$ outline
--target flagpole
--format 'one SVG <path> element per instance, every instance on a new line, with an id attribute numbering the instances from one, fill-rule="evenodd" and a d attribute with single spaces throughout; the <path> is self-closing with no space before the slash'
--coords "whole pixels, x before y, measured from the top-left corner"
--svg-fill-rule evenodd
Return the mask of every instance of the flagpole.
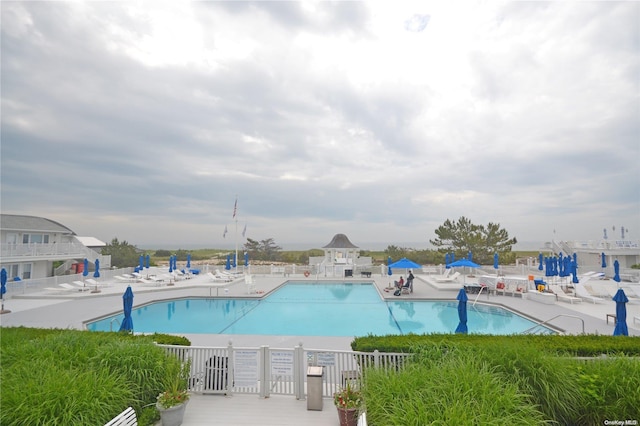
<path id="1" fill-rule="evenodd" d="M 237 224 L 238 226 L 237 209 L 237 194 L 236 197 L 234 208 L 235 230 L 235 271 L 237 275 L 238 269 L 238 229 Z"/>

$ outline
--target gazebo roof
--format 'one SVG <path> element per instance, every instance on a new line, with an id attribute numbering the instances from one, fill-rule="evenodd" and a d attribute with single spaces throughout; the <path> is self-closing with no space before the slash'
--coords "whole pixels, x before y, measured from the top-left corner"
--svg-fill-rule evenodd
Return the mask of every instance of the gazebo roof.
<path id="1" fill-rule="evenodd" d="M 336 234 L 333 238 L 330 243 L 322 248 L 357 248 L 359 247 L 350 242 L 349 238 L 344 234 Z"/>

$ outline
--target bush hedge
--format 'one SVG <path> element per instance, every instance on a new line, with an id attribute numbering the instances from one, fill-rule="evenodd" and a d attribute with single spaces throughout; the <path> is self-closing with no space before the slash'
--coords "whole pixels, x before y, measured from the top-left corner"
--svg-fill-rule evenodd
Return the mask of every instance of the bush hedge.
<path id="1" fill-rule="evenodd" d="M 427 424 L 433 422 L 440 424 L 533 424 L 592 425 L 603 425 L 605 420 L 638 420 L 640 395 L 640 360 L 637 356 L 640 346 L 638 337 L 608 336 L 508 336 L 448 335 L 392 336 L 388 338 L 373 336 L 355 339 L 352 345 L 353 349 L 370 351 L 375 347 L 382 352 L 404 352 L 413 354 L 401 369 L 390 371 L 366 369 L 363 389 L 369 424 Z M 489 382 L 495 387 L 500 395 L 509 395 L 508 400 L 501 399 L 486 387 Z M 496 408 L 493 401 L 506 413 L 494 418 Z M 416 412 L 415 407 L 428 410 L 429 414 Z M 520 410 L 515 410 L 510 401 L 515 401 Z"/>
<path id="2" fill-rule="evenodd" d="M 0 372 L 1 389 L 0 398 L 0 425 L 43 425 L 48 424 L 71 425 L 102 425 L 131 405 L 139 415 L 141 425 L 154 424 L 158 417 L 154 408 L 149 408 L 145 414 L 143 408 L 154 403 L 158 394 L 163 390 L 162 383 L 166 381 L 166 369 L 178 360 L 167 356 L 165 350 L 157 346 L 153 341 L 165 339 L 175 345 L 186 340 L 169 338 L 161 335 L 139 336 L 123 333 L 94 333 L 86 331 L 53 329 L 49 330 L 19 327 L 1 329 L 0 354 L 2 361 Z"/>

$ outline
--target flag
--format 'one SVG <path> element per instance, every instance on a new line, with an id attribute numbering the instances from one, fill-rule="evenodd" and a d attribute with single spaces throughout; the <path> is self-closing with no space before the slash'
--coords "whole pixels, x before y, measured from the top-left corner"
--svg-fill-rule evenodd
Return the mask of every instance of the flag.
<path id="1" fill-rule="evenodd" d="M 247 226 L 246 223 L 242 232 L 242 236 L 244 239 L 246 232 Z"/>
<path id="2" fill-rule="evenodd" d="M 237 209 L 237 197 L 234 204 L 233 216 L 231 217 L 235 218 L 236 217 Z"/>
<path id="3" fill-rule="evenodd" d="M 223 238 L 226 238 L 227 231 L 227 227 L 225 224 L 225 228 L 223 234 Z"/>

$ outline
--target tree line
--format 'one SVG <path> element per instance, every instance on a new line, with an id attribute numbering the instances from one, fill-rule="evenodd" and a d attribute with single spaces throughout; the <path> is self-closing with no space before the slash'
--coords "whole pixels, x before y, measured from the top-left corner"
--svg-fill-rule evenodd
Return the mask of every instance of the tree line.
<path id="1" fill-rule="evenodd" d="M 497 223 L 490 222 L 486 225 L 473 224 L 468 218 L 462 216 L 456 221 L 447 220 L 434 231 L 437 238 L 428 240 L 436 249 L 418 250 L 390 245 L 384 251 L 385 256 L 390 257 L 394 260 L 406 257 L 420 264 L 444 264 L 446 253 L 454 253 L 456 260 L 467 256 L 470 251 L 473 256 L 473 262 L 480 264 L 492 264 L 494 253 L 499 253 L 501 264 L 513 263 L 516 257 L 511 248 L 517 243 L 516 238 L 511 238 L 508 232 Z M 310 256 L 324 256 L 324 250 L 314 249 L 301 252 L 283 252 L 282 248 L 275 242 L 274 238 L 268 238 L 260 241 L 248 238 L 242 249 L 249 254 L 249 258 L 253 260 L 307 264 Z M 102 249 L 102 255 L 111 255 L 111 262 L 113 266 L 121 267 L 134 266 L 139 263 L 139 257 L 142 251 L 125 241 L 120 242 L 116 237 Z M 179 261 L 185 261 L 189 251 L 181 249 L 173 252 L 166 250 L 156 250 L 155 257 L 167 257 L 171 255 L 176 255 Z M 371 251 L 361 250 L 360 256 L 371 256 Z"/>

